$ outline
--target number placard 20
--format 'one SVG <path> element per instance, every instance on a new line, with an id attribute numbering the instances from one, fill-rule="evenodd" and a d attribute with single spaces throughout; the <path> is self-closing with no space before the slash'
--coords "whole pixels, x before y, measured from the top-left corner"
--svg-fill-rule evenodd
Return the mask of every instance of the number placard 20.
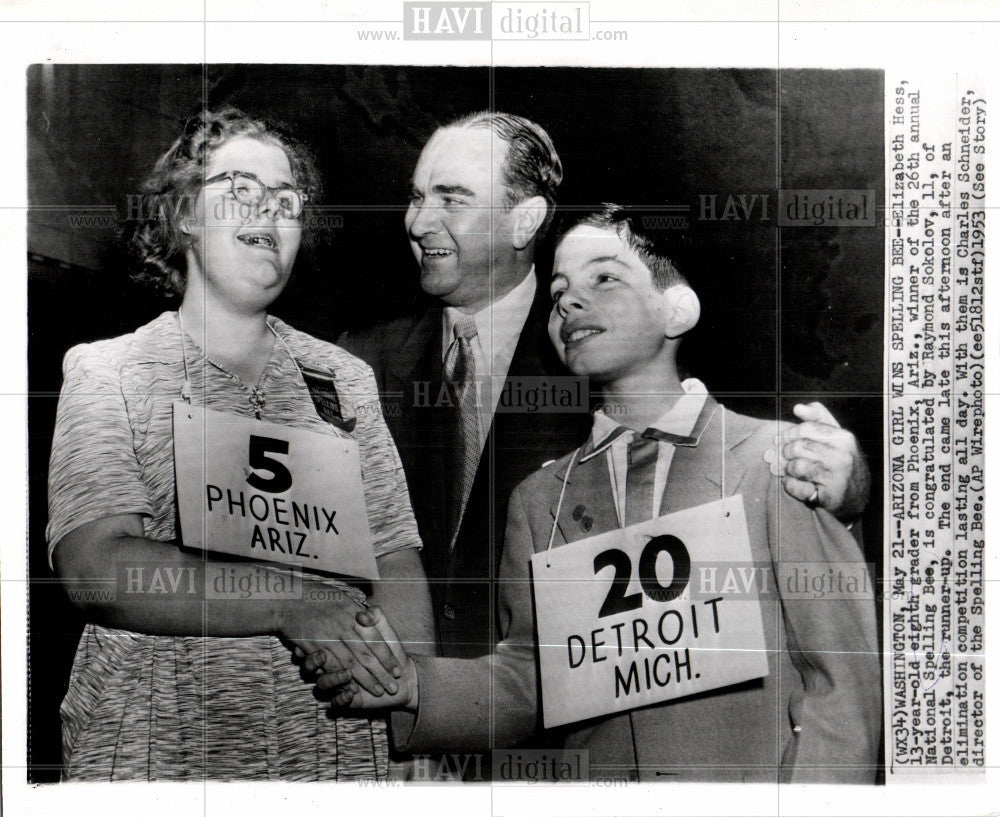
<path id="1" fill-rule="evenodd" d="M 746 588 L 739 595 L 699 592 L 694 578 L 701 567 L 711 564 L 754 565 L 741 496 L 735 496 L 628 527 L 566 544 L 535 554 L 531 561 L 541 673 L 544 724 L 547 728 L 698 693 L 768 675 L 768 660 L 757 586 Z"/>
<path id="2" fill-rule="evenodd" d="M 644 594 L 654 601 L 667 602 L 677 598 L 684 592 L 690 579 L 691 567 L 690 556 L 683 542 L 675 536 L 668 534 L 652 537 L 642 551 L 639 561 L 639 580 Z M 615 576 L 598 614 L 601 618 L 637 609 L 642 606 L 642 593 L 625 594 L 632 578 L 632 562 L 627 553 L 616 548 L 600 552 L 594 559 L 595 575 L 611 565 L 615 571 Z M 660 584 L 656 571 L 657 559 L 662 552 L 671 556 L 673 567 L 673 578 L 667 586 Z"/>

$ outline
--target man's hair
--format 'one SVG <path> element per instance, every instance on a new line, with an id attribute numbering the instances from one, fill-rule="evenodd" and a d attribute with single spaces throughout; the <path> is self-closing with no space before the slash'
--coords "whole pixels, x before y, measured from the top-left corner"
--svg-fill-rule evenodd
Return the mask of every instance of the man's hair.
<path id="1" fill-rule="evenodd" d="M 524 117 L 497 111 L 483 111 L 463 116 L 447 124 L 445 128 L 487 128 L 506 143 L 508 147 L 501 172 L 503 181 L 507 189 L 506 204 L 510 208 L 531 197 L 542 196 L 548 205 L 546 215 L 536 235 L 539 239 L 544 236 L 554 218 L 556 199 L 556 191 L 563 178 L 562 164 L 549 135 L 540 125 Z"/>
<path id="2" fill-rule="evenodd" d="M 592 226 L 614 231 L 636 254 L 651 271 L 654 285 L 661 291 L 678 284 L 690 285 L 690 265 L 689 261 L 690 241 L 686 232 L 670 226 L 662 213 L 610 203 L 603 203 L 597 206 L 573 211 L 562 217 L 556 233 L 556 247 L 575 227 Z"/>
<path id="3" fill-rule="evenodd" d="M 211 158 L 222 145 L 234 138 L 246 137 L 277 146 L 287 155 L 295 184 L 304 189 L 313 204 L 318 199 L 321 188 L 320 179 L 312 153 L 279 125 L 262 119 L 252 118 L 234 107 L 228 106 L 214 111 L 204 110 L 187 120 L 182 133 L 159 159 L 142 186 L 142 204 L 140 220 L 126 227 L 126 239 L 141 265 L 132 277 L 170 294 L 183 294 L 186 284 L 185 239 L 180 229 L 183 220 L 191 214 Z M 309 240 L 309 231 L 304 229 L 303 240 Z"/>

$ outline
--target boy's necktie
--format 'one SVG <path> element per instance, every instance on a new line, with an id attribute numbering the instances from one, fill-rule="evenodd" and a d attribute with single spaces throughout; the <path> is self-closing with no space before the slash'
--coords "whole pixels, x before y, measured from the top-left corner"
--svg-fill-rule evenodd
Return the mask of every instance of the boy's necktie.
<path id="1" fill-rule="evenodd" d="M 475 476 L 481 452 L 475 364 L 471 343 L 478 333 L 474 319 L 467 316 L 457 321 L 453 327 L 454 339 L 447 352 L 444 362 L 444 375 L 455 398 L 457 419 L 452 459 L 453 471 L 449 480 L 449 551 L 454 548 L 464 510 Z"/>
<path id="2" fill-rule="evenodd" d="M 626 526 L 648 521 L 652 517 L 653 495 L 656 466 L 659 450 L 659 440 L 651 434 L 652 429 L 648 429 L 641 436 L 637 435 L 627 446 L 628 466 L 626 478 Z"/>

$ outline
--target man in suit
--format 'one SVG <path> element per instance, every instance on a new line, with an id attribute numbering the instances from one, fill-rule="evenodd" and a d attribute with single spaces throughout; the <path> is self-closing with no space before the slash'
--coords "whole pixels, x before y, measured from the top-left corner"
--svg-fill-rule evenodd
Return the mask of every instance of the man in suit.
<path id="1" fill-rule="evenodd" d="M 500 558 L 508 498 L 514 487 L 544 463 L 579 445 L 590 428 L 587 399 L 557 411 L 506 410 L 500 397 L 551 384 L 551 378 L 568 375 L 547 339 L 546 327 L 551 304 L 546 282 L 540 286 L 534 273 L 535 248 L 552 220 L 563 167 L 549 136 L 537 123 L 508 113 L 485 112 L 466 116 L 438 129 L 425 146 L 413 175 L 411 197 L 404 221 L 426 293 L 440 299 L 440 306 L 340 339 L 340 344 L 372 365 L 379 383 L 386 419 L 400 452 L 424 546 L 423 555 L 431 589 L 440 648 L 445 656 L 468 657 L 487 654 L 498 637 L 492 588 Z M 802 500 L 824 506 L 846 520 L 857 518 L 867 501 L 868 471 L 852 434 L 842 430 L 818 403 L 797 412 L 804 420 L 785 447 L 786 491 Z M 472 363 L 459 360 L 463 349 L 471 354 Z M 475 401 L 470 401 L 468 383 L 474 383 Z"/>
<path id="2" fill-rule="evenodd" d="M 536 644 L 532 582 L 546 581 L 540 563 L 529 569 L 532 555 L 667 514 L 697 508 L 703 521 L 723 511 L 711 504 L 722 496 L 740 496 L 749 547 L 746 564 L 766 567 L 758 602 L 716 600 L 723 628 L 759 614 L 767 670 L 651 706 L 582 718 L 543 740 L 587 752 L 591 774 L 599 778 L 751 782 L 875 782 L 882 699 L 873 593 L 821 598 L 778 581 L 782 565 L 807 564 L 818 570 L 865 570 L 863 555 L 851 534 L 829 514 L 792 499 L 768 468 L 764 454 L 787 425 L 744 417 L 721 407 L 698 380 L 681 380 L 675 361 L 680 338 L 699 321 L 700 304 L 683 271 L 622 207 L 585 215 L 559 242 L 553 272 L 550 338 L 570 370 L 600 383 L 604 404 L 623 409 L 624 427 L 598 409 L 586 444 L 532 474 L 511 496 L 499 583 L 502 640 L 491 655 L 472 660 L 419 656 L 407 661 L 399 695 L 377 700 L 354 684 L 337 692 L 336 703 L 362 709 L 390 704 L 408 710 L 394 714 L 394 740 L 401 750 L 471 752 L 516 745 L 534 736 L 538 717 L 538 655 L 565 660 L 566 643 Z M 605 626 L 592 636 L 593 659 L 611 667 L 630 646 L 615 613 L 573 607 L 565 605 L 584 634 L 599 620 Z M 635 636 L 634 654 L 653 655 L 671 655 L 661 623 Z M 692 580 L 700 564 L 716 564 L 731 544 L 710 536 L 690 553 Z M 567 578 L 605 583 L 612 577 L 594 562 L 595 574 L 552 578 L 565 587 Z M 694 588 L 680 605 L 684 611 L 699 599 Z M 706 666 L 693 641 L 689 662 Z M 320 688 L 337 687 L 336 679 L 319 678 Z M 614 626 L 620 639 L 616 657 Z"/>
<path id="3" fill-rule="evenodd" d="M 420 530 L 442 652 L 457 657 L 483 655 L 496 640 L 491 585 L 500 554 L 507 499 L 514 486 L 543 463 L 577 445 L 589 426 L 587 397 L 571 412 L 494 411 L 506 385 L 509 393 L 541 385 L 548 378 L 567 375 L 547 340 L 548 294 L 534 275 L 535 243 L 552 220 L 556 189 L 562 178 L 561 163 L 545 130 L 528 120 L 504 114 L 474 115 L 437 131 L 425 147 L 415 170 L 405 224 L 420 270 L 422 289 L 440 299 L 441 306 L 341 339 L 340 343 L 372 366 L 378 379 L 387 421 L 400 452 Z M 471 318 L 474 335 L 471 342 L 475 378 L 472 434 L 463 435 L 461 398 L 447 372 L 448 352 L 458 345 L 454 328 Z"/>

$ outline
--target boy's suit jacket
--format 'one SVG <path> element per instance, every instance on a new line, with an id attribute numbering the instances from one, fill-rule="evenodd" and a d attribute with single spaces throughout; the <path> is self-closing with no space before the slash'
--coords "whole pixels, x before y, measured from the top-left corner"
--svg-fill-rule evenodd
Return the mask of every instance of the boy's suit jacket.
<path id="1" fill-rule="evenodd" d="M 424 548 L 422 553 L 433 600 L 439 646 L 445 656 L 470 657 L 488 654 L 498 640 L 495 585 L 509 496 L 516 486 L 545 462 L 581 444 L 589 428 L 589 405 L 576 412 L 520 411 L 495 413 L 454 546 L 451 550 L 446 508 L 449 480 L 454 479 L 453 451 L 458 442 L 449 409 L 435 404 L 442 388 L 442 308 L 436 308 L 343 338 L 337 342 L 370 364 L 376 375 L 386 421 L 399 450 Z M 540 282 L 506 376 L 506 384 L 536 386 L 554 376 L 569 375 L 557 359 L 546 331 L 551 302 L 547 285 Z"/>
<path id="2" fill-rule="evenodd" d="M 760 599 L 771 672 L 765 679 L 577 724 L 537 736 L 531 746 L 557 745 L 588 750 L 591 773 L 645 780 L 820 781 L 875 782 L 881 721 L 880 669 L 874 599 L 821 600 L 772 594 Z M 539 701 L 529 557 L 546 548 L 570 454 L 530 476 L 512 495 L 500 579 L 500 618 L 504 639 L 493 655 L 472 661 L 417 657 L 420 707 L 416 717 L 399 712 L 392 717 L 397 747 L 412 751 L 471 751 L 510 746 L 530 738 L 537 726 Z M 754 562 L 858 563 L 864 560 L 851 533 L 823 510 L 812 510 L 788 496 L 762 457 L 781 426 L 726 412 L 726 493 L 743 495 Z M 721 490 L 722 410 L 710 396 L 694 430 L 698 445 L 676 448 L 660 512 L 666 514 L 719 499 Z M 572 468 L 553 547 L 618 527 L 605 456 L 601 454 Z M 581 504 L 593 522 L 589 531 L 570 512 Z"/>

